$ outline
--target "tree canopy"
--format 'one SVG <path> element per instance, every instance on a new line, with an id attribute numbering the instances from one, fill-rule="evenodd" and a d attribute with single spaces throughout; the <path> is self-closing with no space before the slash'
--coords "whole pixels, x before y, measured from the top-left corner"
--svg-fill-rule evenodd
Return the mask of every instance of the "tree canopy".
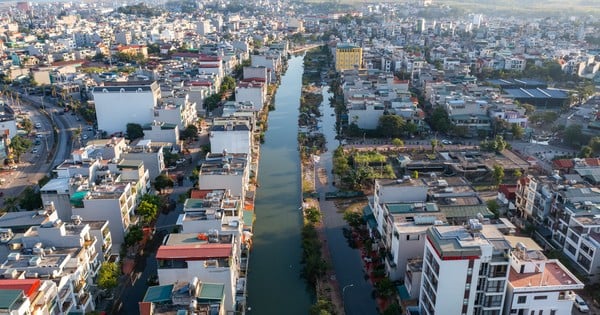
<path id="1" fill-rule="evenodd" d="M 154 184 L 154 188 L 160 192 L 164 189 L 169 188 L 174 186 L 174 182 L 165 174 L 160 174 L 160 175 L 156 177 Z"/>
<path id="2" fill-rule="evenodd" d="M 401 116 L 395 115 L 382 115 L 379 119 L 378 128 L 379 134 L 383 136 L 396 138 L 401 136 L 405 132 L 404 128 L 406 124 L 405 120 Z"/>
<path id="3" fill-rule="evenodd" d="M 113 262 L 104 262 L 101 266 L 98 273 L 98 277 L 96 281 L 99 287 L 105 289 L 110 289 L 115 288 L 118 284 L 118 279 L 120 272 L 117 264 Z"/>
<path id="4" fill-rule="evenodd" d="M 126 125 L 127 135 L 127 139 L 132 140 L 133 140 L 144 137 L 144 133 L 143 129 L 141 125 L 136 123 L 129 123 Z"/>
<path id="5" fill-rule="evenodd" d="M 16 135 L 16 136 L 12 138 L 9 147 L 12 151 L 14 155 L 16 161 L 17 163 L 20 159 L 21 155 L 27 151 L 32 146 L 32 142 L 28 139 L 22 137 L 18 135 Z"/>
<path id="6" fill-rule="evenodd" d="M 430 116 L 429 122 L 432 129 L 440 132 L 445 133 L 452 130 L 452 123 L 445 109 L 441 107 L 436 107 Z"/>

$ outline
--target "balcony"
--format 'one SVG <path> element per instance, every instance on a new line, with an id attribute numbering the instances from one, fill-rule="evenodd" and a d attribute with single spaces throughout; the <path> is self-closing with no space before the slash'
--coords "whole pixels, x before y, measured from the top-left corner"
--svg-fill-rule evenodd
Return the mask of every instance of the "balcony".
<path id="1" fill-rule="evenodd" d="M 62 314 L 66 314 L 69 313 L 72 307 L 72 302 L 70 301 L 65 301 L 61 306 L 61 312 Z"/>

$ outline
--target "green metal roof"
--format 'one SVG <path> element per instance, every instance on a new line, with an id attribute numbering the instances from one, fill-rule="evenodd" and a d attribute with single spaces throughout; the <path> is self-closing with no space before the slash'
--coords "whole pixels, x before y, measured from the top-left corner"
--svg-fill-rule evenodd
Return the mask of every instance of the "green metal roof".
<path id="1" fill-rule="evenodd" d="M 461 206 L 439 206 L 440 209 L 448 219 L 455 218 L 476 218 L 478 213 L 481 213 L 484 217 L 489 218 L 495 217 L 493 213 L 489 211 L 486 205 L 465 205 Z"/>
<path id="2" fill-rule="evenodd" d="M 244 210 L 243 213 L 243 221 L 245 226 L 251 227 L 253 223 L 254 216 L 254 212 L 252 211 Z"/>
<path id="3" fill-rule="evenodd" d="M 79 191 L 72 194 L 70 200 L 71 204 L 75 205 L 76 206 L 83 206 L 83 200 L 89 192 L 90 191 L 84 190 L 83 191 Z"/>
<path id="4" fill-rule="evenodd" d="M 23 297 L 23 290 L 0 290 L 0 309 L 7 310 L 9 310 L 14 308 L 16 303 L 19 299 Z"/>
<path id="5" fill-rule="evenodd" d="M 143 300 L 145 302 L 150 302 L 159 303 L 164 302 L 171 301 L 171 294 L 173 290 L 174 284 L 169 284 L 171 285 L 155 286 L 149 287 L 147 290 Z"/>
<path id="6" fill-rule="evenodd" d="M 201 199 L 189 198 L 185 201 L 184 206 L 184 208 L 189 208 L 187 209 L 194 208 L 204 208 L 204 199 Z"/>
<path id="7" fill-rule="evenodd" d="M 224 297 L 224 284 L 223 284 L 202 283 L 200 290 L 200 293 L 198 297 L 199 300 L 214 300 L 221 301 Z"/>
<path id="8" fill-rule="evenodd" d="M 413 205 L 411 204 L 404 203 L 400 204 L 386 204 L 386 205 L 388 209 L 391 214 L 398 213 L 409 213 L 413 211 Z"/>

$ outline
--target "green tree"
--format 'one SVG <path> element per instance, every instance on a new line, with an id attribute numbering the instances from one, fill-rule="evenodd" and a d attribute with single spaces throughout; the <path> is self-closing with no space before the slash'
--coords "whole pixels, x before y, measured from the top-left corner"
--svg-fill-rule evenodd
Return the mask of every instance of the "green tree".
<path id="1" fill-rule="evenodd" d="M 523 137 L 524 133 L 524 128 L 522 128 L 519 124 L 513 123 L 511 126 L 511 131 L 515 139 L 520 139 Z"/>
<path id="2" fill-rule="evenodd" d="M 140 226 L 136 225 L 129 227 L 129 230 L 125 236 L 124 241 L 125 241 L 125 245 L 129 247 L 135 244 L 143 239 L 143 232 Z"/>
<path id="3" fill-rule="evenodd" d="M 194 125 L 189 125 L 182 131 L 181 136 L 184 139 L 193 139 L 197 137 L 198 135 L 198 128 Z"/>
<path id="4" fill-rule="evenodd" d="M 28 134 L 30 134 L 34 127 L 32 121 L 27 117 L 25 117 L 21 123 L 21 126 L 24 131 Z"/>
<path id="5" fill-rule="evenodd" d="M 533 105 L 526 103 L 522 104 L 520 104 L 520 108 L 521 107 L 525 109 L 525 114 L 528 116 L 532 115 L 535 111 L 535 107 Z"/>
<path id="6" fill-rule="evenodd" d="M 504 169 L 501 165 L 497 164 L 496 163 L 493 167 L 492 176 L 494 180 L 496 186 L 500 185 L 501 184 L 503 179 L 504 179 L 505 174 Z"/>
<path id="7" fill-rule="evenodd" d="M 222 95 L 221 93 L 217 93 L 209 96 L 204 100 L 204 105 L 207 110 L 207 111 L 211 111 L 217 108 L 219 105 L 221 101 Z"/>
<path id="8" fill-rule="evenodd" d="M 392 145 L 393 145 L 398 149 L 402 147 L 404 147 L 404 145 L 405 145 L 403 140 L 399 138 L 395 138 L 393 139 L 392 140 Z"/>
<path id="9" fill-rule="evenodd" d="M 452 129 L 452 123 L 445 109 L 441 107 L 436 107 L 433 111 L 429 119 L 430 125 L 432 129 L 440 132 L 445 133 Z"/>
<path id="10" fill-rule="evenodd" d="M 37 193 L 34 188 L 30 186 L 29 186 L 27 187 L 26 187 L 22 194 L 22 196 L 20 200 L 19 205 L 22 209 L 31 210 L 38 209 L 42 208 L 43 204 L 42 200 L 41 195 L 38 191 Z"/>
<path id="11" fill-rule="evenodd" d="M 360 212 L 358 212 L 348 210 L 346 210 L 343 215 L 344 220 L 352 227 L 354 228 L 358 228 L 365 223 L 362 215 Z"/>
<path id="12" fill-rule="evenodd" d="M 148 202 L 158 207 L 160 207 L 164 204 L 164 200 L 160 197 L 156 195 L 150 194 L 146 194 L 142 196 L 141 201 L 142 202 Z"/>
<path id="13" fill-rule="evenodd" d="M 582 130 L 582 127 L 579 125 L 570 125 L 565 129 L 564 134 L 564 139 L 565 143 L 577 146 L 583 143 L 581 141 L 583 136 Z"/>
<path id="14" fill-rule="evenodd" d="M 397 115 L 382 115 L 379 119 L 378 126 L 377 128 L 380 135 L 390 137 L 400 137 L 404 131 L 404 127 L 406 123 L 402 117 Z"/>
<path id="15" fill-rule="evenodd" d="M 236 86 L 236 82 L 234 78 L 231 76 L 225 76 L 222 81 L 220 89 L 221 91 L 234 90 Z"/>
<path id="16" fill-rule="evenodd" d="M 522 171 L 519 169 L 515 169 L 513 173 L 514 177 L 518 178 L 522 177 Z"/>
<path id="17" fill-rule="evenodd" d="M 113 262 L 103 262 L 99 270 L 98 275 L 96 282 L 100 288 L 109 290 L 115 288 L 118 284 L 118 279 L 120 272 L 117 264 Z"/>
<path id="18" fill-rule="evenodd" d="M 133 140 L 137 139 L 142 138 L 144 137 L 144 133 L 143 129 L 141 125 L 136 123 L 129 123 L 126 125 L 127 139 L 129 140 Z"/>
<path id="19" fill-rule="evenodd" d="M 316 303 L 311 306 L 309 311 L 310 315 L 330 315 L 335 314 L 335 308 L 331 301 L 326 299 L 321 299 L 320 297 Z"/>
<path id="20" fill-rule="evenodd" d="M 592 147 L 586 145 L 582 147 L 578 155 L 581 158 L 588 158 L 592 157 L 593 153 L 593 151 Z"/>
<path id="21" fill-rule="evenodd" d="M 419 172 L 416 170 L 412 172 L 412 178 L 417 179 L 419 178 Z"/>
<path id="22" fill-rule="evenodd" d="M 17 197 L 13 197 L 9 196 L 4 198 L 4 210 L 7 212 L 15 212 L 19 211 L 19 200 Z"/>
<path id="23" fill-rule="evenodd" d="M 142 200 L 138 206 L 135 210 L 136 214 L 141 215 L 143 220 L 145 224 L 151 223 L 156 217 L 158 213 L 158 206 L 150 202 Z"/>
<path id="24" fill-rule="evenodd" d="M 339 176 L 343 176 L 348 173 L 351 169 L 349 162 L 349 160 L 342 146 L 340 146 L 334 151 L 333 164 L 333 173 Z"/>
<path id="25" fill-rule="evenodd" d="M 18 135 L 15 135 L 11 140 L 9 147 L 14 155 L 16 162 L 19 162 L 20 160 L 21 155 L 31 148 L 32 144 L 32 142 L 28 139 L 22 137 Z"/>
<path id="26" fill-rule="evenodd" d="M 600 153 L 600 137 L 594 137 L 592 138 L 591 138 L 588 144 L 592 149 L 595 155 Z"/>
<path id="27" fill-rule="evenodd" d="M 494 199 L 490 199 L 492 200 L 488 200 L 486 203 L 488 210 L 494 214 L 497 219 L 499 216 L 499 210 L 500 206 L 496 200 Z"/>
<path id="28" fill-rule="evenodd" d="M 154 182 L 154 188 L 161 193 L 163 189 L 169 188 L 174 186 L 174 182 L 165 174 L 161 174 L 156 177 L 156 178 Z"/>

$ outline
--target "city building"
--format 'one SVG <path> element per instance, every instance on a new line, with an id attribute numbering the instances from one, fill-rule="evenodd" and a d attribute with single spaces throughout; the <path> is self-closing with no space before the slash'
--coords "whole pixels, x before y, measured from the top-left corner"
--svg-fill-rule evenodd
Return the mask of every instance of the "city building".
<path id="1" fill-rule="evenodd" d="M 471 219 L 467 228 L 460 226 L 433 226 L 428 230 L 424 253 L 419 306 L 422 314 L 503 314 L 505 292 L 508 280 L 510 264 L 510 245 L 496 228 L 490 225 L 483 225 L 476 219 Z"/>
<path id="2" fill-rule="evenodd" d="M 362 63 L 363 53 L 362 48 L 353 45 L 343 44 L 338 44 L 335 50 L 335 56 L 334 54 L 335 62 L 335 67 L 336 71 L 350 70 L 357 68 L 362 68 Z"/>

